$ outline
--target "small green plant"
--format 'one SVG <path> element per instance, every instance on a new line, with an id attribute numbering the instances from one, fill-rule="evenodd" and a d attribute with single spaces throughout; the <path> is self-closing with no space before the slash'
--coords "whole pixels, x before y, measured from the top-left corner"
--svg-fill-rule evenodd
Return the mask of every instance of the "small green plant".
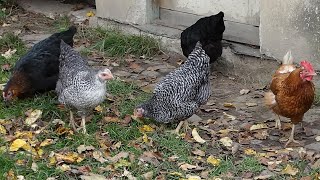
<path id="1" fill-rule="evenodd" d="M 57 31 L 64 31 L 68 29 L 71 25 L 72 24 L 70 20 L 67 16 L 63 16 L 59 17 L 56 21 L 55 19 L 54 26 Z"/>

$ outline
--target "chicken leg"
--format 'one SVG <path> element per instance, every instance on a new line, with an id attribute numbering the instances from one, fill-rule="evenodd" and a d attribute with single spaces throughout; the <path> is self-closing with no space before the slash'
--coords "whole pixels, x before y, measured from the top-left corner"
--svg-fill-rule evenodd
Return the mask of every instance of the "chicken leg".
<path id="1" fill-rule="evenodd" d="M 184 129 L 186 133 L 190 127 L 189 128 L 189 124 L 187 120 L 183 120 L 185 121 L 180 121 L 177 127 L 174 132 L 175 132 L 175 134 L 179 135 L 179 132 L 182 126 L 184 125 Z"/>
<path id="2" fill-rule="evenodd" d="M 76 132 L 77 130 L 76 125 L 74 119 L 73 113 L 70 109 L 70 118 L 69 122 L 71 127 L 72 127 L 73 131 Z"/>
<path id="3" fill-rule="evenodd" d="M 82 118 L 81 125 L 83 130 L 83 134 L 87 134 L 86 129 L 86 124 L 85 126 L 86 121 L 85 117 L 86 119 L 85 115 L 82 115 L 81 118 Z"/>
<path id="4" fill-rule="evenodd" d="M 281 130 L 281 122 L 280 117 L 278 114 L 277 117 L 275 119 L 275 128 L 279 128 L 277 129 Z"/>
<path id="5" fill-rule="evenodd" d="M 288 147 L 286 146 L 292 142 L 299 144 L 302 144 L 300 142 L 294 139 L 295 124 L 292 124 L 292 129 L 289 139 L 285 145 L 285 147 Z"/>

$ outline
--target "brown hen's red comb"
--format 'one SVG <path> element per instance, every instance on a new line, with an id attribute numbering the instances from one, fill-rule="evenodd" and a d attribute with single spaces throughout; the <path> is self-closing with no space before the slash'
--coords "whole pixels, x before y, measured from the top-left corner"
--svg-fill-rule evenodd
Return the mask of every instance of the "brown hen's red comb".
<path id="1" fill-rule="evenodd" d="M 307 70 L 311 72 L 314 72 L 314 69 L 311 63 L 305 60 L 303 61 L 302 62 L 301 60 L 300 65 L 306 69 Z"/>

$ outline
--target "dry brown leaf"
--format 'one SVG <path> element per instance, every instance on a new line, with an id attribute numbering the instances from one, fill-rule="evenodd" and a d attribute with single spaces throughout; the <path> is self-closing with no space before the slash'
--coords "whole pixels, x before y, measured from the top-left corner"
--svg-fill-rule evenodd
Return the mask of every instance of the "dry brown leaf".
<path id="1" fill-rule="evenodd" d="M 245 149 L 244 152 L 246 155 L 256 155 L 257 153 L 254 149 L 248 148 L 249 149 Z"/>
<path id="2" fill-rule="evenodd" d="M 179 166 L 182 170 L 186 171 L 194 169 L 198 168 L 197 167 L 197 166 L 186 163 L 183 164 Z"/>
<path id="3" fill-rule="evenodd" d="M 157 166 L 161 163 L 157 160 L 159 159 L 160 161 L 162 158 L 155 153 L 150 151 L 145 151 L 139 158 L 140 161 L 144 161 L 149 163 L 155 166 Z"/>
<path id="4" fill-rule="evenodd" d="M 100 163 L 104 163 L 108 161 L 103 157 L 103 156 L 102 152 L 98 151 L 94 151 L 93 154 L 93 158 L 100 162 Z"/>
<path id="5" fill-rule="evenodd" d="M 64 172 L 69 171 L 71 171 L 71 167 L 69 165 L 63 164 L 62 165 L 57 167 L 57 169 L 58 169 Z"/>
<path id="6" fill-rule="evenodd" d="M 233 142 L 232 141 L 229 137 L 224 137 L 219 140 L 223 145 L 227 147 L 231 147 Z"/>
<path id="7" fill-rule="evenodd" d="M 136 180 L 137 178 L 132 175 L 132 173 L 125 169 L 124 168 L 123 176 L 127 177 L 128 179 L 129 180 Z"/>
<path id="8" fill-rule="evenodd" d="M 287 166 L 281 171 L 283 174 L 292 175 L 290 176 L 295 176 L 299 171 L 299 169 L 293 167 L 289 164 L 287 164 Z"/>
<path id="9" fill-rule="evenodd" d="M 224 112 L 223 113 L 224 118 L 232 120 L 232 121 L 236 119 L 236 117 L 228 114 Z"/>
<path id="10" fill-rule="evenodd" d="M 121 152 L 116 155 L 112 157 L 108 157 L 106 158 L 112 162 L 112 163 L 116 163 L 118 161 L 123 158 L 127 158 L 129 155 L 129 153 L 127 152 Z"/>
<path id="11" fill-rule="evenodd" d="M 252 125 L 250 128 L 250 131 L 258 130 L 261 129 L 265 129 L 269 127 L 265 124 L 261 123 L 261 124 Z"/>
<path id="12" fill-rule="evenodd" d="M 149 172 L 145 173 L 141 176 L 145 179 L 148 180 L 152 180 L 153 178 L 153 171 L 151 171 Z"/>
<path id="13" fill-rule="evenodd" d="M 107 178 L 101 175 L 92 173 L 87 174 L 89 175 L 82 175 L 81 174 L 80 179 L 85 180 L 109 180 Z"/>
<path id="14" fill-rule="evenodd" d="M 201 150 L 197 149 L 191 152 L 194 154 L 200 156 L 205 156 L 205 152 Z"/>
<path id="15" fill-rule="evenodd" d="M 11 67 L 10 64 L 6 63 L 6 64 L 1 65 L 1 70 L 4 71 L 9 71 Z"/>
<path id="16" fill-rule="evenodd" d="M 230 103 L 224 103 L 223 106 L 229 108 L 235 108 L 234 104 Z"/>
<path id="17" fill-rule="evenodd" d="M 241 92 L 239 93 L 242 95 L 247 94 L 251 91 L 248 89 L 243 89 L 239 91 Z"/>
<path id="18" fill-rule="evenodd" d="M 32 124 L 37 120 L 40 118 L 41 118 L 42 112 L 43 111 L 39 110 L 35 109 L 37 110 L 33 110 L 30 114 L 26 119 L 25 122 L 27 125 L 31 125 Z"/>
<path id="19" fill-rule="evenodd" d="M 79 154 L 74 152 L 67 152 L 69 153 L 64 154 L 66 155 L 57 153 L 54 154 L 57 161 L 60 162 L 62 161 L 68 163 L 80 162 L 84 159 L 80 157 L 79 158 Z"/>
<path id="20" fill-rule="evenodd" d="M 12 49 L 8 49 L 8 51 L 7 51 L 3 54 L 0 55 L 2 56 L 6 59 L 10 59 L 11 58 L 13 54 L 15 54 L 17 50 L 16 49 L 10 50 Z"/>
<path id="21" fill-rule="evenodd" d="M 201 144 L 205 143 L 206 141 L 205 140 L 201 138 L 196 129 L 195 127 L 192 131 L 192 135 L 195 141 Z"/>
<path id="22" fill-rule="evenodd" d="M 78 153 L 80 154 L 85 151 L 87 151 L 94 150 L 96 148 L 91 145 L 90 146 L 80 145 L 77 149 Z"/>
<path id="23" fill-rule="evenodd" d="M 121 121 L 118 117 L 114 116 L 116 117 L 112 117 L 109 116 L 105 117 L 104 118 L 104 122 L 109 123 L 114 122 L 112 123 L 117 123 Z"/>

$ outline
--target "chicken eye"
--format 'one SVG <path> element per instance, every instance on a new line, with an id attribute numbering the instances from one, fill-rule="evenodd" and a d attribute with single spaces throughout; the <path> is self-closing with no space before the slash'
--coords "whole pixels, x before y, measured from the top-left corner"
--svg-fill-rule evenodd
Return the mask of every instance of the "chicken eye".
<path id="1" fill-rule="evenodd" d="M 10 96 L 12 96 L 12 92 L 10 91 L 8 91 L 7 95 Z"/>

